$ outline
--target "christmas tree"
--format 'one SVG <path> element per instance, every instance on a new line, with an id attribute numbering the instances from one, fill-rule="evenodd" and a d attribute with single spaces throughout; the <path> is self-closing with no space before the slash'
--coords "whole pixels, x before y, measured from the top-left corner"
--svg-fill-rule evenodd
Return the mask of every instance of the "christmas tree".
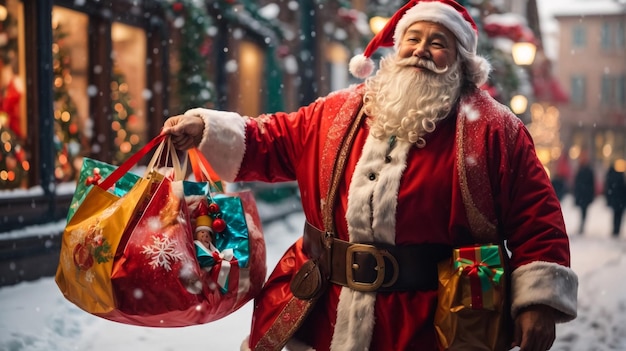
<path id="1" fill-rule="evenodd" d="M 20 188 L 25 188 L 28 184 L 28 173 L 30 165 L 27 159 L 27 155 L 22 145 L 24 141 L 22 136 L 18 136 L 11 127 L 16 127 L 16 130 L 20 130 L 21 120 L 19 113 L 19 106 L 23 93 L 10 84 L 1 88 L 2 94 L 0 97 L 0 190 Z M 2 37 L 2 42 L 0 45 L 0 59 L 3 69 L 11 70 L 10 66 L 15 59 L 17 48 L 17 38 L 16 21 L 14 17 L 9 14 L 3 21 L 0 21 L 0 37 Z"/>
<path id="2" fill-rule="evenodd" d="M 70 61 L 69 49 L 64 46 L 64 38 L 68 35 L 61 29 L 61 25 L 57 25 L 53 31 L 53 70 L 54 78 L 53 82 L 54 100 L 54 112 L 55 128 L 54 142 L 56 151 L 55 164 L 55 178 L 59 181 L 69 181 L 74 179 L 76 175 L 76 170 L 74 166 L 74 161 L 78 155 L 80 150 L 80 139 L 77 108 L 70 95 L 68 90 L 68 86 L 72 80 Z"/>
<path id="3" fill-rule="evenodd" d="M 0 190 L 13 189 L 26 186 L 27 182 L 27 176 L 30 166 L 24 150 L 19 142 L 17 136 L 2 122 L 6 117 L 6 113 L 0 111 Z"/>
<path id="4" fill-rule="evenodd" d="M 211 20 L 207 13 L 203 2 L 191 0 L 182 0 L 173 2 L 167 11 L 174 26 L 180 29 L 181 36 L 178 60 L 181 64 L 175 78 L 178 86 L 179 106 L 180 112 L 196 107 L 211 107 L 215 99 L 214 85 L 209 76 L 208 64 L 210 60 L 211 39 L 209 35 Z"/>
<path id="5" fill-rule="evenodd" d="M 126 79 L 123 73 L 118 69 L 114 69 L 111 85 L 111 93 L 113 120 L 111 127 L 113 131 L 116 135 L 114 140 L 116 148 L 116 152 L 114 156 L 114 164 L 120 164 L 133 154 L 139 150 L 141 146 L 141 138 L 137 131 L 139 121 L 133 106 L 134 102 L 131 97 Z"/>

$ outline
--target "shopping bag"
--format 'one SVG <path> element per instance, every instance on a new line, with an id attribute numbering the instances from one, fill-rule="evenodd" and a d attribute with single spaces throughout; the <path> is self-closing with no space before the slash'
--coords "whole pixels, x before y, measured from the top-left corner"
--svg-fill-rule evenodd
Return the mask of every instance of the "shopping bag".
<path id="1" fill-rule="evenodd" d="M 104 178 L 108 177 L 117 167 L 91 158 L 85 157 L 81 168 L 75 190 L 71 201 L 66 220 L 69 222 L 74 213 L 83 201 L 88 192 L 99 182 Z M 133 173 L 126 173 L 121 177 L 109 191 L 115 195 L 120 197 L 126 194 L 137 182 L 141 177 Z"/>
<path id="2" fill-rule="evenodd" d="M 224 294 L 207 282 L 208 272 L 200 267 L 197 259 L 188 207 L 183 192 L 183 183 L 179 178 L 159 173 L 152 167 L 126 192 L 118 188 L 110 190 L 123 175 L 154 146 L 163 144 L 165 136 L 158 136 L 101 182 L 90 189 L 69 220 L 64 231 L 59 265 L 56 277 L 57 284 L 66 298 L 87 312 L 114 321 L 136 325 L 162 327 L 184 326 L 210 322 L 231 313 L 250 299 L 257 289 L 238 287 L 237 291 Z M 260 263 L 264 272 L 265 267 L 265 249 L 259 222 L 251 233 L 262 252 Z M 255 208 L 247 211 L 259 218 Z M 254 282 L 261 287 L 265 278 L 264 273 L 260 282 Z M 222 302 L 223 295 L 230 297 Z M 155 164 L 154 157 L 150 164 Z"/>
<path id="3" fill-rule="evenodd" d="M 501 246 L 489 244 L 457 248 L 453 250 L 453 254 L 451 259 L 440 262 L 438 267 L 439 273 L 438 305 L 435 315 L 435 327 L 438 338 L 440 350 L 474 350 L 479 351 L 508 350 L 511 342 L 511 324 L 505 260 Z"/>
<path id="4" fill-rule="evenodd" d="M 56 275 L 56 281 L 64 296 L 81 308 L 91 313 L 104 316 L 115 311 L 116 306 L 113 288 L 110 279 L 117 250 L 128 224 L 136 213 L 141 211 L 144 206 L 144 200 L 149 197 L 152 190 L 161 183 L 161 178 L 156 173 L 138 180 L 129 192 L 120 197 L 107 191 L 110 187 L 109 183 L 117 181 L 110 176 L 102 182 L 91 188 L 71 217 L 64 230 L 59 264 Z M 127 162 L 138 159 L 163 140 L 164 136 L 150 142 Z"/>
<path id="5" fill-rule="evenodd" d="M 207 273 L 203 278 L 206 286 L 210 287 L 211 299 L 221 302 L 208 307 L 215 316 L 223 316 L 239 308 L 259 294 L 265 280 L 267 268 L 265 261 L 265 243 L 262 235 L 261 222 L 252 191 L 225 192 L 221 183 L 207 161 L 197 149 L 190 149 L 188 155 L 196 181 L 183 181 L 183 187 L 186 201 L 189 208 L 193 228 L 198 228 L 198 213 L 204 203 L 208 208 L 209 226 L 214 233 L 213 251 L 196 242 L 197 257 L 201 266 Z"/>

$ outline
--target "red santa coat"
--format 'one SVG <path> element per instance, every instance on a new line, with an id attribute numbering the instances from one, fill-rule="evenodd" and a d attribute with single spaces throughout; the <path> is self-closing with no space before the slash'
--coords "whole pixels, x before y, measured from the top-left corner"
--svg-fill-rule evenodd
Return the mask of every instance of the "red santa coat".
<path id="1" fill-rule="evenodd" d="M 575 318 L 577 277 L 569 268 L 569 245 L 559 204 L 548 178 L 536 156 L 530 135 L 518 119 L 505 108 L 476 89 L 464 95 L 452 114 L 439 124 L 434 132 L 426 136 L 427 146 L 421 149 L 400 141 L 391 150 L 386 142 L 371 137 L 366 122 L 357 132 L 352 150 L 346 159 L 345 174 L 340 183 L 334 215 L 336 234 L 340 239 L 358 242 L 374 241 L 402 245 L 433 243 L 455 246 L 474 242 L 473 238 L 497 232 L 504 237 L 511 252 L 513 316 L 523 307 L 538 303 L 547 304 L 560 311 L 559 322 Z M 289 289 L 291 278 L 306 260 L 300 238 L 282 257 L 255 303 L 250 342 L 241 347 L 260 350 L 280 349 L 291 335 L 296 334 L 298 349 L 334 350 L 433 350 L 437 349 L 433 322 L 437 291 L 385 293 L 365 293 L 334 285 L 311 308 L 311 303 L 293 297 Z M 200 146 L 219 175 L 227 181 L 276 181 L 298 180 L 306 221 L 319 228 L 324 228 L 321 209 L 326 203 L 326 194 L 339 145 L 351 120 L 357 114 L 362 98 L 362 86 L 329 95 L 293 113 L 279 113 L 244 119 L 236 113 L 197 109 L 185 113 L 203 117 L 207 126 Z M 393 161 L 384 163 L 387 152 Z"/>

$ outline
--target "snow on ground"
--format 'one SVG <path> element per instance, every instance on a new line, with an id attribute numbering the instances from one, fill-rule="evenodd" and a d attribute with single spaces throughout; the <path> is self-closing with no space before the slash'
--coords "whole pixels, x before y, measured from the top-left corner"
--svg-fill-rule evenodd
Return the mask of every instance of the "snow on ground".
<path id="1" fill-rule="evenodd" d="M 124 350 L 143 351 L 206 350 L 238 350 L 250 327 L 252 307 L 251 302 L 228 317 L 205 325 L 170 329 L 137 327 L 112 322 L 87 314 L 63 298 L 52 278 L 44 278 L 33 282 L 25 282 L 12 286 L 0 288 L 0 351 L 15 351 Z M 602 197 L 598 197 L 589 210 L 587 226 L 584 235 L 576 234 L 579 222 L 579 215 L 570 195 L 563 199 L 564 215 L 571 239 L 572 267 L 579 276 L 579 316 L 575 321 L 557 326 L 557 340 L 552 350 L 581 351 L 626 350 L 626 285 L 623 281 L 626 269 L 626 224 L 622 229 L 621 237 L 616 239 L 610 237 L 611 215 Z M 284 250 L 300 235 L 304 218 L 300 212 L 289 216 L 285 221 L 272 223 L 264 228 L 268 253 L 268 267 L 270 271 Z"/>

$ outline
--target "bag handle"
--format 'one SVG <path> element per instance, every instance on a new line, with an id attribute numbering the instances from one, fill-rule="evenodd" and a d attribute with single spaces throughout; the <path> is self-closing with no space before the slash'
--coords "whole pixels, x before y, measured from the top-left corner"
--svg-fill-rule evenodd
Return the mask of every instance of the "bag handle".
<path id="1" fill-rule="evenodd" d="M 187 166 L 187 161 L 186 157 L 182 166 L 178 155 L 172 143 L 171 138 L 167 138 L 166 141 L 160 144 L 159 145 L 147 167 L 148 171 L 155 169 L 156 165 L 163 164 L 167 166 L 171 163 L 173 172 L 166 176 L 173 181 L 179 181 L 184 180 Z M 165 154 L 163 150 L 166 150 Z"/>
<path id="2" fill-rule="evenodd" d="M 213 169 L 202 153 L 196 148 L 188 149 L 188 156 L 192 169 L 196 181 L 205 181 L 210 183 L 213 185 L 220 181 L 219 177 Z"/>
<path id="3" fill-rule="evenodd" d="M 137 164 L 148 152 L 158 145 L 163 142 L 168 135 L 162 133 L 148 142 L 146 145 L 130 157 L 124 162 L 107 177 L 100 183 L 96 185 L 105 191 L 110 188 L 125 174 L 129 172 L 131 168 Z"/>

